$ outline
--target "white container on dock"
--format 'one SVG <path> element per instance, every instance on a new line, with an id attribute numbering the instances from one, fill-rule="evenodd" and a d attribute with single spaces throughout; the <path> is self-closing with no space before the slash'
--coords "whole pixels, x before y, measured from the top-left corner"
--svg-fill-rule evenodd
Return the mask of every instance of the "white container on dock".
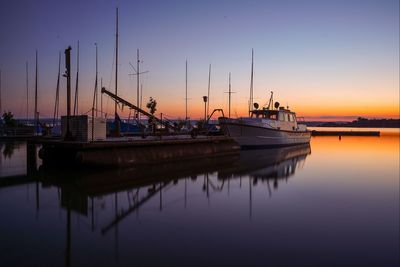
<path id="1" fill-rule="evenodd" d="M 73 141 L 86 142 L 104 140 L 106 139 L 106 119 L 102 118 L 94 118 L 94 121 L 92 121 L 92 118 L 87 115 L 80 115 L 76 116 L 70 116 L 70 124 L 69 126 Z M 61 116 L 61 129 L 62 137 L 64 138 L 66 134 L 67 128 L 67 116 Z"/>

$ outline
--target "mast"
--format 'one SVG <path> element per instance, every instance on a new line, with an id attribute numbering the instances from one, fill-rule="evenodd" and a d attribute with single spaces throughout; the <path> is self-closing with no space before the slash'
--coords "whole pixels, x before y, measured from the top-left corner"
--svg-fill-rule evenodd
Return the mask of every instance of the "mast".
<path id="1" fill-rule="evenodd" d="M 253 107 L 253 100 L 254 102 L 253 97 L 253 75 L 254 59 L 253 61 L 254 57 L 253 58 L 254 54 L 254 50 L 252 48 L 252 55 L 251 72 L 251 76 L 250 89 L 249 106 L 249 116 L 250 114 L 250 113 Z"/>
<path id="2" fill-rule="evenodd" d="M 29 82 L 27 81 L 29 81 L 28 77 L 29 79 L 28 72 L 28 61 L 26 61 L 26 118 L 28 121 L 29 117 Z M 0 107 L 0 111 L 1 113 L 1 109 Z M 1 107 L 1 103 L 0 105 Z"/>
<path id="3" fill-rule="evenodd" d="M 211 76 L 211 63 L 209 66 L 209 70 L 208 85 L 208 89 L 207 100 L 208 98 L 207 107 L 207 111 L 206 115 L 207 113 L 206 117 L 208 118 L 209 114 L 209 110 L 210 96 L 210 92 Z"/>
<path id="4" fill-rule="evenodd" d="M 187 99 L 188 101 L 187 92 L 188 76 L 187 60 L 186 59 L 186 63 L 185 67 L 186 65 L 185 71 L 186 69 L 185 75 L 186 73 L 185 78 L 186 76 L 185 81 L 185 119 L 187 122 L 188 116 L 188 110 Z"/>
<path id="5" fill-rule="evenodd" d="M 71 65 L 70 56 L 72 48 L 69 46 L 65 51 L 65 69 L 66 67 L 65 74 L 62 76 L 66 77 L 67 81 L 67 127 L 66 131 L 65 140 L 69 140 L 73 138 L 72 137 L 70 130 L 70 126 L 71 106 Z"/>
<path id="6" fill-rule="evenodd" d="M 94 141 L 94 129 L 95 111 L 95 104 L 96 106 L 96 118 L 97 116 L 97 92 L 98 74 L 98 52 L 97 43 L 95 43 L 96 51 L 96 67 L 95 84 L 93 96 L 92 113 L 92 132 L 91 130 L 92 136 L 92 141 Z"/>
<path id="7" fill-rule="evenodd" d="M 79 69 L 79 42 L 78 40 L 77 47 L 77 69 L 76 78 L 75 93 L 74 106 L 74 110 L 73 114 L 76 115 L 79 113 L 78 110 L 78 87 Z"/>
<path id="8" fill-rule="evenodd" d="M 93 100 L 92 112 L 92 116 L 94 119 L 94 115 L 93 112 L 95 108 L 96 110 L 96 118 L 98 115 L 97 106 L 98 100 L 97 102 L 98 82 L 98 50 L 97 43 L 95 43 L 96 51 L 96 67 L 95 84 Z"/>
<path id="9" fill-rule="evenodd" d="M 3 113 L 2 112 L 2 103 L 1 88 L 1 68 L 0 71 L 0 113 Z M 2 114 L 0 114 L 1 116 Z"/>
<path id="10" fill-rule="evenodd" d="M 101 117 L 103 117 L 103 95 L 101 92 L 100 97 L 100 105 L 101 113 Z M 101 77 L 101 89 L 103 88 L 103 84 L 102 79 Z"/>
<path id="11" fill-rule="evenodd" d="M 35 60 L 35 67 L 36 65 L 35 74 L 35 96 L 34 109 L 34 113 L 35 129 L 36 134 L 38 131 L 38 113 L 37 109 L 38 93 L 38 52 L 36 49 Z"/>
<path id="12" fill-rule="evenodd" d="M 142 100 L 143 96 L 143 84 L 141 84 L 140 91 L 140 103 L 139 108 L 142 108 L 142 102 L 143 98 Z"/>
<path id="13" fill-rule="evenodd" d="M 139 49 L 137 49 L 137 106 L 140 107 L 140 96 L 139 96 L 140 94 L 139 89 L 140 69 L 139 70 L 140 65 L 139 62 L 140 64 L 139 53 Z M 141 113 L 137 112 L 137 116 L 135 117 L 139 118 L 139 114 Z"/>
<path id="14" fill-rule="evenodd" d="M 59 58 L 58 69 L 58 73 L 56 89 L 56 95 L 54 111 L 53 122 L 53 128 L 55 124 L 55 120 L 58 118 L 59 106 L 59 90 L 60 80 L 61 56 L 61 52 L 59 52 Z"/>
<path id="15" fill-rule="evenodd" d="M 116 60 L 115 77 L 115 95 L 118 95 L 118 6 L 116 9 Z M 115 101 L 115 120 L 117 117 L 117 104 Z"/>
<path id="16" fill-rule="evenodd" d="M 118 95 L 118 6 L 116 9 L 116 51 L 116 59 L 115 78 L 115 95 Z M 120 125 L 119 118 L 117 112 L 117 102 L 115 102 L 115 136 L 119 136 L 120 134 Z"/>
<path id="17" fill-rule="evenodd" d="M 229 73 L 229 93 L 228 91 L 229 97 L 229 102 L 228 115 L 229 119 L 231 116 L 231 93 L 232 95 L 231 88 L 231 73 Z"/>

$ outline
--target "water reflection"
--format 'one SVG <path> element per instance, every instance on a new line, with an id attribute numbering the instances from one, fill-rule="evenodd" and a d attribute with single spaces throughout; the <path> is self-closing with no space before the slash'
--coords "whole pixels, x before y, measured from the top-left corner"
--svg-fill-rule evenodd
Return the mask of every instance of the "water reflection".
<path id="1" fill-rule="evenodd" d="M 306 158 L 311 152 L 310 145 L 303 145 L 278 149 L 241 151 L 240 155 L 160 164 L 127 169 L 92 171 L 63 171 L 43 168 L 39 169 L 39 176 L 43 187 L 57 187 L 60 206 L 66 211 L 66 226 L 65 265 L 70 267 L 71 257 L 71 213 L 89 218 L 91 232 L 98 230 L 104 237 L 110 232 L 114 232 L 114 256 L 118 260 L 118 244 L 119 237 L 118 230 L 119 224 L 133 214 L 139 217 L 139 212 L 149 201 L 158 202 L 158 210 L 162 212 L 164 203 L 164 195 L 173 194 L 170 189 L 174 187 L 183 186 L 183 196 L 181 200 L 186 209 L 189 195 L 188 182 L 200 187 L 204 197 L 209 198 L 211 193 L 219 193 L 227 189 L 229 194 L 229 185 L 232 180 L 238 180 L 241 188 L 242 179 L 248 179 L 250 208 L 249 216 L 251 220 L 252 208 L 252 187 L 266 184 L 271 197 L 270 181 L 277 190 L 280 179 L 285 181 L 294 174 L 296 170 L 304 164 Z M 103 211 L 108 219 L 100 222 L 97 219 Z"/>
<path id="2" fill-rule="evenodd" d="M 13 156 L 14 152 L 15 149 L 19 149 L 21 145 L 21 143 L 17 142 L 6 142 L 4 143 L 0 143 L 0 151 L 2 151 L 2 154 L 4 158 L 5 159 L 9 158 L 9 159 Z"/>
<path id="3" fill-rule="evenodd" d="M 399 138 L 387 136 L 376 138 L 343 137 L 340 143 L 336 137 L 317 137 L 312 139 L 312 154 L 309 146 L 264 150 L 243 151 L 238 156 L 147 166 L 133 169 L 86 171 L 40 169 L 25 177 L 29 154 L 35 155 L 35 147 L 29 148 L 23 145 L 15 150 L 11 159 L 3 160 L 0 170 L 0 210 L 4 219 L 0 221 L 0 265 L 9 266 L 55 266 L 128 266 L 133 264 L 159 266 L 206 266 L 211 265 L 262 266 L 267 262 L 272 266 L 290 266 L 305 263 L 315 266 L 326 266 L 326 259 L 336 258 L 339 266 L 398 266 L 398 204 Z M 32 169 L 41 162 L 32 161 Z"/>

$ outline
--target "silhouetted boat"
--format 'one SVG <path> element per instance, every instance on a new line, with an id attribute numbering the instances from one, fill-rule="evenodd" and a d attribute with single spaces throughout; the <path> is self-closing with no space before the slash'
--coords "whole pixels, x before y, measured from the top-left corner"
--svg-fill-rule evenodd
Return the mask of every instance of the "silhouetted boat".
<path id="1" fill-rule="evenodd" d="M 311 132 L 307 130 L 306 125 L 298 122 L 295 113 L 283 107 L 280 107 L 278 102 L 275 103 L 274 108 L 271 108 L 272 104 L 272 98 L 273 94 L 271 92 L 271 96 L 268 107 L 260 109 L 257 103 L 254 104 L 255 109 L 250 111 L 250 116 L 234 119 L 223 117 L 219 117 L 219 123 L 224 134 L 229 136 L 239 143 L 242 148 L 263 147 L 272 147 L 305 144 L 310 142 Z"/>

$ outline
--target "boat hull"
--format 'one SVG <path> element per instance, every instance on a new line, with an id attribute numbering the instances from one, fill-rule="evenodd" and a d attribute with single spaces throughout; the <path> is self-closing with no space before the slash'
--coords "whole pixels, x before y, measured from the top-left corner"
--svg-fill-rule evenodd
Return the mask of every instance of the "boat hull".
<path id="1" fill-rule="evenodd" d="M 235 122 L 231 120 L 220 120 L 221 130 L 227 135 L 231 137 L 243 148 L 250 148 L 275 147 L 288 146 L 302 144 L 306 144 L 310 142 L 311 132 L 307 131 L 285 131 L 273 129 L 268 128 L 259 126 L 247 125 L 239 122 Z"/>

